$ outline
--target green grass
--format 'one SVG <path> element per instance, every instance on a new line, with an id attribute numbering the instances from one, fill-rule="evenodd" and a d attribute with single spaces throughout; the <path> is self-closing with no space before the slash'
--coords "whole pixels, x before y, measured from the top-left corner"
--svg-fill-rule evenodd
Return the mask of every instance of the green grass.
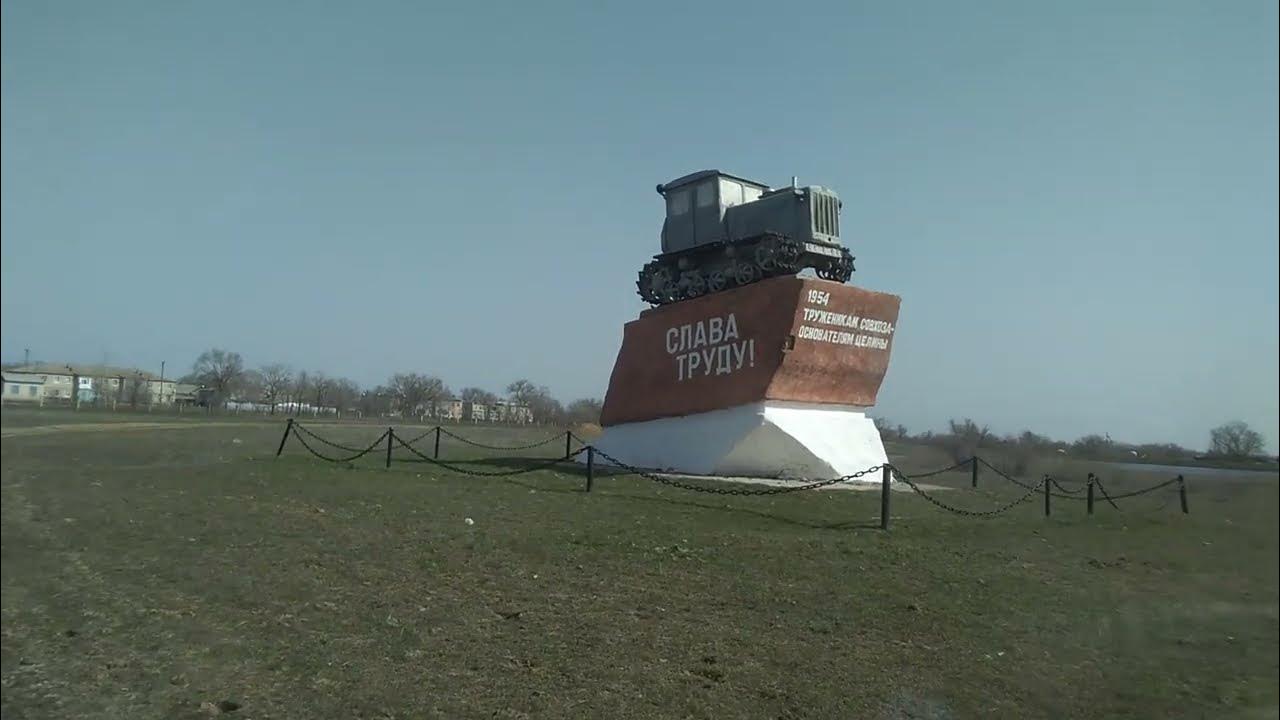
<path id="1" fill-rule="evenodd" d="M 1058 501 L 1046 520 L 1038 496 L 997 519 L 950 515 L 907 493 L 894 493 L 892 531 L 877 531 L 878 493 L 826 491 L 759 499 L 695 494 L 624 477 L 601 478 L 589 495 L 575 467 L 500 479 L 471 478 L 404 461 L 384 471 L 378 453 L 347 468 L 310 459 L 292 439 L 284 458 L 272 458 L 282 426 L 247 425 L 122 432 L 48 433 L 3 440 L 2 708 L 5 718 L 198 718 L 225 699 L 241 706 L 227 717 L 278 718 L 556 717 L 665 718 L 1277 717 L 1278 492 L 1276 480 L 1197 480 L 1191 487 L 1191 516 L 1180 514 L 1174 492 L 1138 497 L 1086 516 L 1082 503 Z M 1015 496 L 1017 489 L 984 475 L 979 491 L 966 490 L 967 472 L 935 478 L 947 503 L 981 509 Z M 459 429 L 484 442 L 528 440 L 547 430 Z M 321 432 L 346 443 L 376 437 L 377 427 L 326 427 Z M 481 452 L 445 439 L 445 457 L 475 461 Z M 925 469 L 935 458 L 905 447 L 904 469 Z M 1138 487 L 1148 477 L 1116 477 L 1107 488 Z"/>

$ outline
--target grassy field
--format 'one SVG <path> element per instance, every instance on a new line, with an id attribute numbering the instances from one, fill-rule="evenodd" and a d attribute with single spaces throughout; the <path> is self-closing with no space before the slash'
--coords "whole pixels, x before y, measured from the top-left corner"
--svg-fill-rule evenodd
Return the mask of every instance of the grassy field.
<path id="1" fill-rule="evenodd" d="M 1087 517 L 1082 503 L 1058 501 L 1046 520 L 1038 497 L 995 519 L 948 514 L 909 493 L 895 493 L 892 531 L 878 531 L 878 493 L 820 491 L 764 499 L 695 494 L 625 477 L 602 478 L 587 495 L 577 468 L 542 471 L 507 479 L 472 478 L 405 461 L 385 471 L 379 454 L 347 467 L 310 459 L 292 439 L 284 457 L 273 458 L 281 424 L 188 424 L 182 426 L 13 435 L 2 440 L 2 706 L 4 718 L 128 717 L 133 718 L 524 718 L 951 718 L 1278 717 L 1278 490 L 1275 476 L 1246 480 L 1198 478 L 1191 486 L 1191 516 L 1179 513 L 1175 491 L 1136 497 Z M 930 479 L 957 489 L 938 493 L 948 503 L 983 510 L 1022 493 L 986 475 L 979 491 L 967 489 L 967 472 Z M 510 467 L 446 438 L 443 454 L 481 470 Z M 4 429 L 66 423 L 64 416 L 4 410 Z M 918 448 L 890 448 L 907 472 L 946 463 Z M 532 434 L 476 427 L 458 431 L 483 442 L 528 441 Z M 352 444 L 377 436 L 376 428 L 327 426 L 322 434 Z M 1113 493 L 1165 478 L 1134 475 L 1107 479 Z M 1080 481 L 1084 467 L 1063 466 L 1063 482 Z M 547 457 L 564 450 L 558 443 L 529 454 Z"/>

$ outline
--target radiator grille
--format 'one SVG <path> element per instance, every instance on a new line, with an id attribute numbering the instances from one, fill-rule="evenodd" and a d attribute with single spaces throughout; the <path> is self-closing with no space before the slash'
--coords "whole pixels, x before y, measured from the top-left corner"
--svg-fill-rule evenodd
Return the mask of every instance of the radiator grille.
<path id="1" fill-rule="evenodd" d="M 811 202 L 813 217 L 813 227 L 815 234 L 827 235 L 832 238 L 839 238 L 839 202 L 836 197 L 818 192 L 813 192 Z"/>

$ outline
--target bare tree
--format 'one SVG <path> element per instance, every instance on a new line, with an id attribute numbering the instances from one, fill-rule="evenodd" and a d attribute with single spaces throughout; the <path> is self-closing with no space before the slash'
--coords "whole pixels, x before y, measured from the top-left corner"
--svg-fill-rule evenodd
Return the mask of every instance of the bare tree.
<path id="1" fill-rule="evenodd" d="M 391 377 L 388 386 L 399 410 L 406 416 L 421 416 L 427 407 L 433 407 L 436 400 L 446 397 L 450 394 L 448 389 L 439 378 L 416 373 L 399 373 Z"/>
<path id="2" fill-rule="evenodd" d="M 475 387 L 467 387 L 462 390 L 460 394 L 460 398 L 463 402 L 487 405 L 490 405 L 498 401 L 498 396 L 491 392 Z"/>
<path id="3" fill-rule="evenodd" d="M 276 407 L 287 394 L 293 379 L 292 370 L 287 365 L 279 363 L 272 363 L 262 367 L 258 370 L 262 380 L 262 400 L 270 406 L 272 415 L 276 412 Z"/>
<path id="4" fill-rule="evenodd" d="M 903 440 L 907 439 L 909 435 L 908 430 L 905 425 L 893 423 L 889 418 L 881 417 L 874 417 L 873 421 L 883 440 Z"/>
<path id="5" fill-rule="evenodd" d="M 1210 452 L 1215 455 L 1236 458 L 1245 458 L 1260 454 L 1265 443 L 1264 436 L 1251 428 L 1247 423 L 1238 420 L 1226 423 L 1212 430 L 1210 440 Z"/>
<path id="6" fill-rule="evenodd" d="M 508 394 L 512 400 L 519 404 L 528 405 L 532 405 L 532 400 L 539 394 L 539 387 L 527 379 L 519 379 L 509 384 L 506 389 Z"/>
<path id="7" fill-rule="evenodd" d="M 520 379 L 509 384 L 506 389 L 512 401 L 519 405 L 523 405 L 529 407 L 533 416 L 533 421 L 541 423 L 558 423 L 565 420 L 565 411 L 563 405 L 557 400 L 552 397 L 548 389 L 544 386 L 538 386 L 526 379 Z"/>
<path id="8" fill-rule="evenodd" d="M 122 397 L 132 408 L 136 409 L 139 404 L 146 404 L 150 402 L 151 392 L 151 380 L 141 373 L 137 373 L 125 381 Z"/>
<path id="9" fill-rule="evenodd" d="M 949 421 L 949 434 L 944 441 L 944 445 L 954 462 L 961 462 L 977 455 L 978 449 L 984 447 L 988 441 L 991 434 L 988 426 L 980 426 L 971 419 L 967 418 L 959 421 L 953 419 Z"/>
<path id="10" fill-rule="evenodd" d="M 292 396 L 291 400 L 296 413 L 300 413 L 303 401 L 311 386 L 311 380 L 309 375 L 305 370 L 299 372 L 295 378 L 292 389 Z"/>
<path id="11" fill-rule="evenodd" d="M 367 417 L 386 416 L 390 411 L 393 395 L 391 389 L 385 386 L 379 386 L 371 390 L 366 391 L 360 394 L 356 402 L 356 406 L 362 415 Z"/>
<path id="12" fill-rule="evenodd" d="M 1054 444 L 1052 440 L 1046 436 L 1040 435 L 1029 430 L 1026 430 L 1021 433 L 1016 440 L 1017 444 L 1032 450 L 1041 451 L 1045 451 L 1051 449 Z"/>
<path id="13" fill-rule="evenodd" d="M 244 375 L 244 365 L 242 357 L 237 353 L 214 348 L 201 353 L 193 367 L 193 373 L 200 381 L 214 393 L 214 402 L 224 404 Z"/>
<path id="14" fill-rule="evenodd" d="M 265 394 L 263 377 L 259 371 L 250 369 L 245 371 L 242 376 L 234 393 L 234 399 L 246 400 L 255 403 L 261 402 Z"/>
<path id="15" fill-rule="evenodd" d="M 595 398 L 582 398 L 571 402 L 565 410 L 566 417 L 570 422 L 582 424 L 599 424 L 603 402 Z"/>
<path id="16" fill-rule="evenodd" d="M 315 372 L 312 378 L 312 388 L 315 400 L 313 404 L 318 409 L 323 407 L 333 386 L 333 381 L 322 372 Z"/>
<path id="17" fill-rule="evenodd" d="M 101 373 L 93 376 L 90 381 L 93 393 L 93 404 L 102 407 L 115 405 L 121 389 L 118 385 L 123 379 Z"/>
<path id="18" fill-rule="evenodd" d="M 338 378 L 331 381 L 328 397 L 339 415 L 355 406 L 360 394 L 358 383 L 346 378 Z"/>
<path id="19" fill-rule="evenodd" d="M 534 421 L 549 424 L 561 424 L 565 422 L 566 418 L 565 410 L 562 404 L 549 393 L 545 387 L 540 387 L 538 391 L 530 400 L 529 405 Z"/>
<path id="20" fill-rule="evenodd" d="M 883 440 L 896 440 L 894 424 L 889 418 L 877 416 L 872 418 L 875 426 Z"/>
<path id="21" fill-rule="evenodd" d="M 1072 444 L 1072 453 L 1077 456 L 1083 458 L 1101 459 L 1110 456 L 1112 452 L 1112 442 L 1108 436 L 1095 433 L 1081 437 Z"/>

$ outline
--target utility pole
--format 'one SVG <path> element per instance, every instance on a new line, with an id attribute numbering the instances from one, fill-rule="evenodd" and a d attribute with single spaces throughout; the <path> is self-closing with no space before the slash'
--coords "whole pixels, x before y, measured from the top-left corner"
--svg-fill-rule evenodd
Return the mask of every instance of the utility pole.
<path id="1" fill-rule="evenodd" d="M 24 364 L 23 362 L 24 367 L 30 364 L 30 348 L 24 348 Z"/>

